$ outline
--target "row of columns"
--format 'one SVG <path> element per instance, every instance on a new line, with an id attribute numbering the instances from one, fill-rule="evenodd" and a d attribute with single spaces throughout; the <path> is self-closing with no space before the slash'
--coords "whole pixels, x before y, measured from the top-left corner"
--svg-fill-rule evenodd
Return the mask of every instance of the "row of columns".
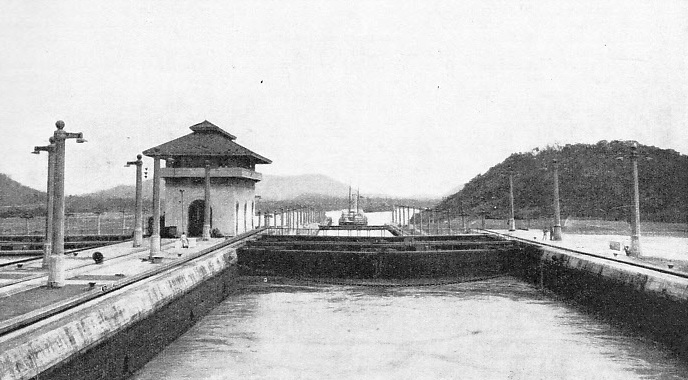
<path id="1" fill-rule="evenodd" d="M 403 228 L 413 226 L 412 233 L 416 232 L 432 234 L 451 234 L 455 232 L 467 231 L 466 218 L 469 215 L 462 212 L 458 214 L 461 218 L 461 224 L 460 229 L 452 229 L 452 222 L 457 215 L 450 209 L 442 210 L 401 205 L 393 205 L 392 216 L 392 223 Z"/>
<path id="2" fill-rule="evenodd" d="M 298 228 L 312 223 L 317 223 L 325 219 L 325 212 L 308 207 L 306 208 L 280 208 L 279 211 L 265 212 L 258 211 L 258 227 Z"/>

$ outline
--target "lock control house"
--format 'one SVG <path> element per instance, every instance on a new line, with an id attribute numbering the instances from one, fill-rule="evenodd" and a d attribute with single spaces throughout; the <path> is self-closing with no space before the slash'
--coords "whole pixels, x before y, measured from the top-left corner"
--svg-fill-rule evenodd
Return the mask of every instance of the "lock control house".
<path id="1" fill-rule="evenodd" d="M 192 133 L 144 151 L 143 155 L 166 162 L 165 167 L 160 169 L 160 177 L 164 182 L 165 203 L 163 208 L 165 228 L 178 236 L 184 231 L 189 236 L 202 236 L 205 222 L 205 215 L 210 215 L 209 225 L 211 230 L 225 236 L 234 236 L 254 228 L 253 216 L 255 212 L 255 183 L 262 179 L 262 175 L 254 170 L 257 164 L 271 164 L 270 160 L 236 143 L 236 137 L 207 121 L 189 127 Z M 209 195 L 210 213 L 205 212 L 206 196 Z M 208 175 L 209 186 L 205 186 Z"/>

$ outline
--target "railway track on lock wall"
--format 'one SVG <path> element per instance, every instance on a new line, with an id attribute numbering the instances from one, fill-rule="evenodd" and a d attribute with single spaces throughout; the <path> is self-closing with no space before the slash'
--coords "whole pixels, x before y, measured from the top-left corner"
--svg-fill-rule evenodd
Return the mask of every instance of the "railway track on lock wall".
<path id="1" fill-rule="evenodd" d="M 86 293 L 75 296 L 19 316 L 0 322 L 0 339 L 5 336 L 30 325 L 41 321 L 89 302 L 113 292 L 135 284 L 151 277 L 165 272 L 199 258 L 222 248 L 245 241 L 245 240 L 263 232 L 266 228 L 260 228 L 236 236 L 218 244 L 200 251 L 178 260 L 168 263 L 164 263 L 131 277 L 125 278 L 112 284 L 96 287 Z"/>
<path id="2" fill-rule="evenodd" d="M 538 242 L 518 237 L 489 230 L 478 229 L 478 231 L 491 235 L 500 237 L 508 240 L 517 241 L 529 245 L 543 246 L 554 249 L 578 254 L 586 256 L 626 265 L 633 267 L 645 269 L 682 278 L 688 279 L 688 273 L 670 269 L 647 263 L 640 262 L 632 259 L 621 259 L 579 250 L 546 243 Z"/>
<path id="3" fill-rule="evenodd" d="M 22 264 L 41 260 L 44 258 L 41 256 L 28 257 L 28 258 L 24 257 L 20 259 L 15 260 L 3 263 L 0 263 L 0 268 L 12 266 L 18 264 Z M 91 249 L 105 247 L 112 245 L 118 244 L 123 242 L 112 242 L 114 243 L 104 245 L 92 246 L 75 249 L 65 251 L 64 255 L 73 255 L 78 253 L 84 251 Z M 16 251 L 15 256 L 22 256 L 18 253 L 22 251 Z"/>

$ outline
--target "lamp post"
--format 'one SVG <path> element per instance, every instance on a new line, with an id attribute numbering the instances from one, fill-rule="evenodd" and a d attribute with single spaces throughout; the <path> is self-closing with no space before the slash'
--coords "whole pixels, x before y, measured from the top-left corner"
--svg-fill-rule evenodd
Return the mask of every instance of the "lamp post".
<path id="1" fill-rule="evenodd" d="M 554 200 L 554 220 L 553 233 L 552 240 L 557 241 L 562 241 L 562 236 L 560 210 L 559 188 L 558 169 L 558 161 L 554 158 L 553 163 Z"/>
<path id="2" fill-rule="evenodd" d="M 184 200 L 184 189 L 179 189 L 181 201 L 180 199 L 181 205 L 180 204 L 181 217 L 181 221 L 180 219 L 181 224 L 179 233 L 181 234 L 185 234 L 184 219 L 185 221 L 184 214 L 185 205 Z"/>
<path id="3" fill-rule="evenodd" d="M 509 176 L 510 194 L 509 192 L 510 200 L 510 216 L 508 222 L 508 227 L 509 231 L 515 231 L 515 227 L 514 206 L 514 202 L 513 179 L 513 173 L 510 167 L 509 170 Z"/>
<path id="4" fill-rule="evenodd" d="M 449 233 L 447 234 L 452 235 L 451 221 L 452 215 L 452 210 L 453 209 L 449 208 L 447 210 L 448 232 Z"/>
<path id="5" fill-rule="evenodd" d="M 427 225 L 428 235 L 430 235 L 432 234 L 431 230 L 431 226 L 430 221 L 432 215 L 431 211 L 433 211 L 429 208 L 424 209 L 426 210 L 427 214 L 426 213 Z"/>
<path id="6" fill-rule="evenodd" d="M 42 151 L 48 152 L 48 165 L 47 184 L 46 213 L 45 236 L 43 251 L 42 268 L 47 269 L 49 265 L 49 259 L 52 251 L 53 231 L 53 227 L 54 187 L 55 159 L 55 150 L 54 137 L 50 137 L 49 142 L 51 143 L 46 146 L 38 146 L 34 147 L 33 154 L 38 154 Z"/>
<path id="7" fill-rule="evenodd" d="M 202 235 L 202 240 L 206 241 L 210 240 L 211 216 L 210 184 L 210 161 L 206 160 L 205 163 L 205 195 L 204 199 L 205 203 L 204 208 L 204 219 Z M 244 233 L 246 230 L 246 213 L 245 211 L 244 226 Z M 246 211 L 246 209 L 243 210 Z"/>
<path id="8" fill-rule="evenodd" d="M 637 161 L 638 159 L 637 145 L 634 143 L 631 147 L 631 159 L 633 172 L 634 190 L 634 200 L 633 215 L 631 227 L 631 238 L 630 255 L 636 257 L 640 257 L 642 254 L 640 242 L 640 222 L 639 199 L 639 187 Z"/>
<path id="9" fill-rule="evenodd" d="M 143 235 L 142 220 L 143 216 L 142 201 L 142 155 L 139 154 L 136 161 L 128 161 L 125 166 L 129 167 L 135 164 L 136 168 L 136 178 L 135 201 L 135 215 L 134 230 L 133 247 L 140 247 L 142 243 Z"/>
<path id="10" fill-rule="evenodd" d="M 65 226 L 65 203 L 64 192 L 65 170 L 65 143 L 66 139 L 76 139 L 76 143 L 85 143 L 82 132 L 76 133 L 72 133 L 64 131 L 65 123 L 59 119 L 56 123 L 57 130 L 53 134 L 55 150 L 54 185 L 53 222 L 53 243 L 52 252 L 49 263 L 48 287 L 57 288 L 65 286 L 64 248 Z"/>
<path id="11" fill-rule="evenodd" d="M 150 238 L 149 262 L 154 263 L 153 257 L 159 254 L 161 250 L 160 223 L 161 211 L 160 184 L 160 173 L 161 169 L 160 158 L 159 156 L 154 156 L 153 179 L 153 211 L 152 232 Z"/>

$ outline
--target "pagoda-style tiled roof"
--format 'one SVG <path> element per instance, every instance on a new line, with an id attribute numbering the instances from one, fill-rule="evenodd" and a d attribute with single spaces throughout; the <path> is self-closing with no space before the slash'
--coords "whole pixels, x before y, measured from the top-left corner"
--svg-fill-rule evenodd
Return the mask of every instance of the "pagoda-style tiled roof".
<path id="1" fill-rule="evenodd" d="M 143 154 L 150 157 L 158 157 L 163 158 L 185 156 L 244 156 L 249 157 L 258 164 L 271 164 L 270 160 L 234 142 L 236 137 L 211 123 L 206 120 L 189 128 L 194 132 L 187 135 L 149 149 L 145 150 Z"/>

